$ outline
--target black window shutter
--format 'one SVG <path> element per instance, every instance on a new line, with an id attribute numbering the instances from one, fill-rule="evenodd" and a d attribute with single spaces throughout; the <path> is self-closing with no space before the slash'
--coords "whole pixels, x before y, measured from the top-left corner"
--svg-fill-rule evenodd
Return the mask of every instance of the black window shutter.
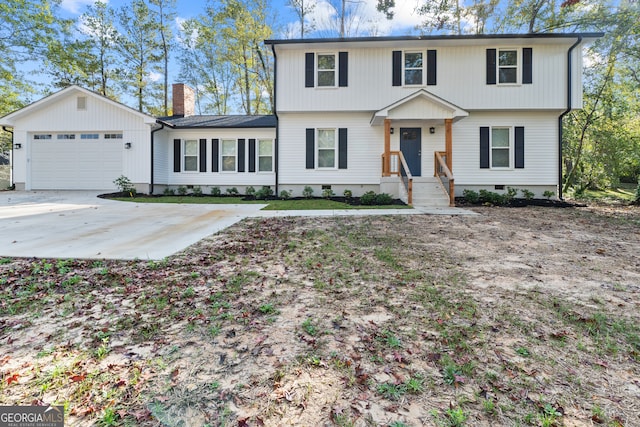
<path id="1" fill-rule="evenodd" d="M 339 128 L 338 154 L 338 169 L 347 169 L 347 128 Z"/>
<path id="2" fill-rule="evenodd" d="M 249 139 L 249 144 L 248 148 L 249 152 L 249 160 L 248 171 L 251 172 L 255 172 L 256 170 L 256 140 L 254 139 Z"/>
<path id="3" fill-rule="evenodd" d="M 309 128 L 306 131 L 306 169 L 314 169 L 315 165 L 315 155 L 314 157 L 315 143 L 314 139 L 315 133 L 315 129 Z"/>
<path id="4" fill-rule="evenodd" d="M 212 139 L 212 172 L 219 172 L 219 139 Z"/>
<path id="5" fill-rule="evenodd" d="M 339 87 L 348 87 L 348 52 L 339 52 Z"/>
<path id="6" fill-rule="evenodd" d="M 480 127 L 480 168 L 489 168 L 489 127 Z"/>
<path id="7" fill-rule="evenodd" d="M 305 53 L 305 87 L 314 87 L 314 61 L 315 53 Z"/>
<path id="8" fill-rule="evenodd" d="M 245 170 L 245 139 L 238 139 L 237 154 L 237 158 L 238 172 L 244 172 Z"/>
<path id="9" fill-rule="evenodd" d="M 515 168 L 524 168 L 524 127 L 515 127 Z"/>
<path id="10" fill-rule="evenodd" d="M 393 86 L 402 86 L 402 51 L 392 51 L 392 65 L 393 69 L 392 74 L 392 82 Z"/>
<path id="11" fill-rule="evenodd" d="M 437 75 L 437 50 L 427 50 L 427 85 L 436 85 Z"/>
<path id="12" fill-rule="evenodd" d="M 174 139 L 174 172 L 180 172 L 181 170 L 181 140 L 179 139 Z"/>
<path id="13" fill-rule="evenodd" d="M 206 139 L 200 139 L 199 144 L 199 171 L 202 172 L 206 172 L 207 157 L 206 156 Z"/>
<path id="14" fill-rule="evenodd" d="M 522 82 L 524 84 L 532 84 L 532 48 L 523 48 L 523 59 Z"/>
<path id="15" fill-rule="evenodd" d="M 491 85 L 496 84 L 496 49 L 486 49 L 486 84 Z"/>

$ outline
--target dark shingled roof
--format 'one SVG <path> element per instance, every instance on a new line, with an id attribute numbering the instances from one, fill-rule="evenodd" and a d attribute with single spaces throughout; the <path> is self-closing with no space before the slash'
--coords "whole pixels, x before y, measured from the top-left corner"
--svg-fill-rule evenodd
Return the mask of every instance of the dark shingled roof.
<path id="1" fill-rule="evenodd" d="M 157 121 L 173 128 L 276 128 L 276 117 L 273 115 L 255 115 L 251 116 L 245 115 L 196 115 L 184 117 L 176 116 L 161 118 Z"/>

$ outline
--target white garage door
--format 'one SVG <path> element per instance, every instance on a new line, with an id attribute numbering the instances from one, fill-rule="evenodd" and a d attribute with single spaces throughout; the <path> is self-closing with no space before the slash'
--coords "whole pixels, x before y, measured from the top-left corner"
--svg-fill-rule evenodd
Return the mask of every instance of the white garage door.
<path id="1" fill-rule="evenodd" d="M 122 175 L 122 154 L 123 148 L 122 133 L 39 133 L 32 136 L 31 163 L 31 188 L 35 190 L 55 189 L 68 190 L 116 190 L 113 180 Z"/>

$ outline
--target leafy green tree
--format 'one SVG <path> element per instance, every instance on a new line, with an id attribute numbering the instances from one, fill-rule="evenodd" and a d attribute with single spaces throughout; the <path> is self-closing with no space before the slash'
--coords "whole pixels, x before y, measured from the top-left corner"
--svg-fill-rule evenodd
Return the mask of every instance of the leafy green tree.
<path id="1" fill-rule="evenodd" d="M 161 52 L 162 69 L 163 77 L 162 90 L 163 96 L 162 111 L 164 116 L 168 116 L 169 109 L 168 102 L 169 72 L 169 64 L 170 54 L 172 47 L 172 30 L 169 24 L 175 17 L 175 0 L 150 0 L 155 21 L 159 37 L 159 41 Z"/>
<path id="2" fill-rule="evenodd" d="M 151 78 L 153 73 L 158 71 L 161 58 L 161 47 L 157 37 L 157 26 L 148 4 L 143 0 L 135 0 L 119 9 L 118 16 L 120 25 L 119 50 L 123 60 L 122 75 L 124 83 L 136 100 L 138 110 L 152 113 L 157 104 L 158 87 Z"/>

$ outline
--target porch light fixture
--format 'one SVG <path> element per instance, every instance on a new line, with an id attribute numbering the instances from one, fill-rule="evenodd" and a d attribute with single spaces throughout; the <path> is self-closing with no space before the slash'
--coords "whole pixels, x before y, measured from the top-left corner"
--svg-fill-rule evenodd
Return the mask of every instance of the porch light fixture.
<path id="1" fill-rule="evenodd" d="M 20 149 L 22 148 L 22 144 L 20 143 L 15 143 L 14 145 L 14 149 Z"/>
<path id="2" fill-rule="evenodd" d="M 126 142 L 124 146 L 125 146 L 125 149 L 131 149 L 132 145 L 132 143 L 130 142 Z"/>
<path id="3" fill-rule="evenodd" d="M 435 134 L 435 127 L 430 127 L 429 130 L 430 134 Z"/>
<path id="4" fill-rule="evenodd" d="M 394 134 L 394 129 L 392 126 L 390 129 L 390 134 Z"/>

